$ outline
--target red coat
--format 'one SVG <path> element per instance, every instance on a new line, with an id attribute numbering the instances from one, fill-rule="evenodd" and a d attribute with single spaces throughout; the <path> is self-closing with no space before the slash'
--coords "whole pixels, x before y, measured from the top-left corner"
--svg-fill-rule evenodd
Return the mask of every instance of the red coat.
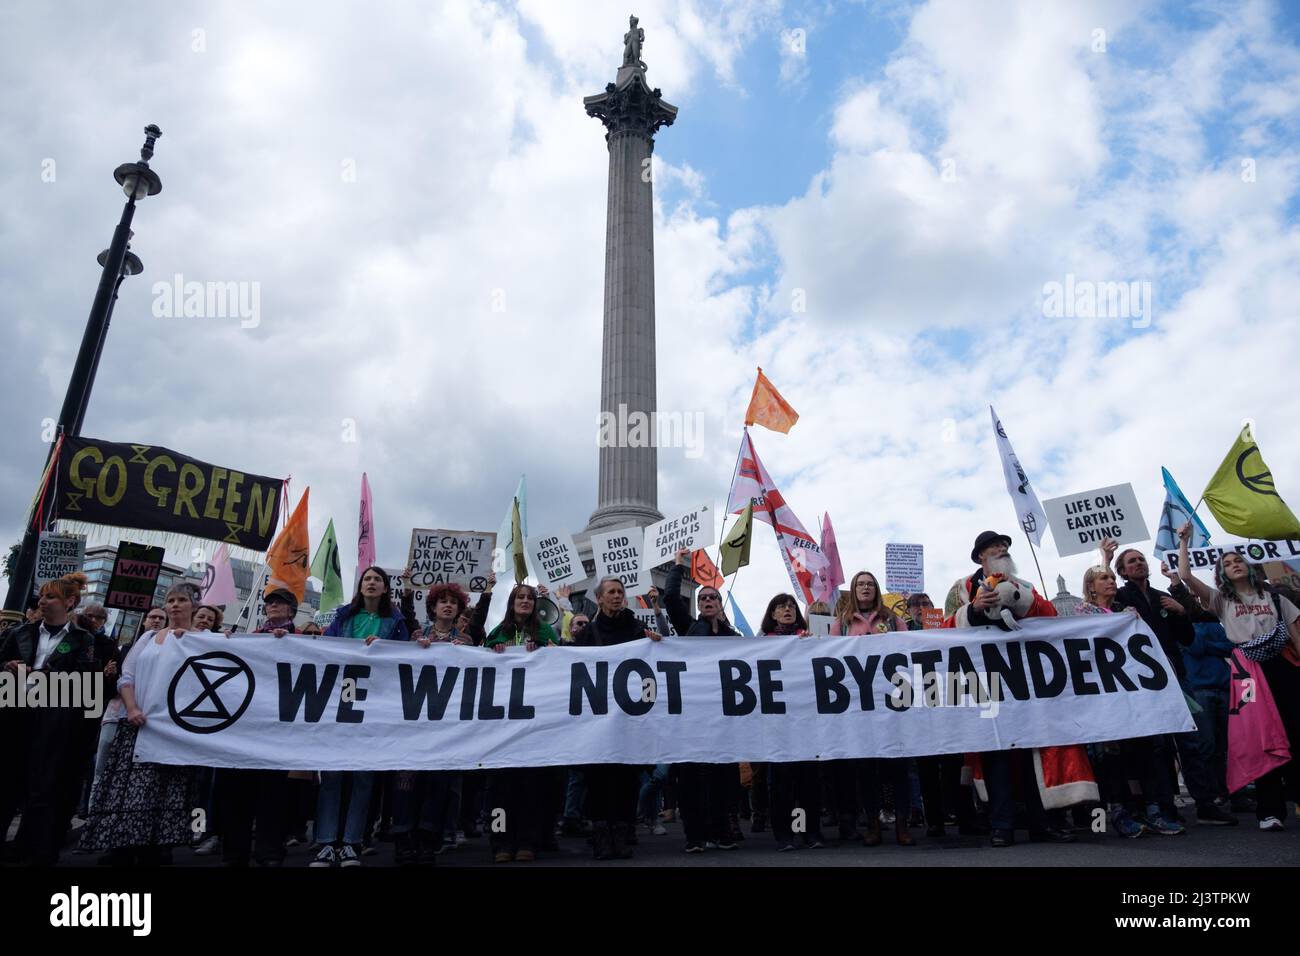
<path id="1" fill-rule="evenodd" d="M 1082 802 L 1100 800 L 1100 795 L 1085 747 L 1079 744 L 1034 749 L 1035 777 L 1043 807 L 1049 810 L 1067 807 Z M 971 627 L 965 612 L 970 601 L 971 577 L 961 582 L 960 593 L 963 604 L 955 613 L 944 620 L 942 628 Z M 987 801 L 988 797 L 982 773 L 981 754 L 966 754 L 966 765 L 980 798 Z M 1056 608 L 1034 590 L 1031 606 L 1025 617 L 1057 617 Z"/>

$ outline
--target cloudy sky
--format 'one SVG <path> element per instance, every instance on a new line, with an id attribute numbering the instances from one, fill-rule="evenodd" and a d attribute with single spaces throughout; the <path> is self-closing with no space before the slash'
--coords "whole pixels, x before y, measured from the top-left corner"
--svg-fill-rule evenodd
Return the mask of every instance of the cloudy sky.
<path id="1" fill-rule="evenodd" d="M 1300 296 L 1300 4 L 1278 2 L 826 2 L 642 0 L 632 9 L 595 1 L 136 5 L 129 17 L 100 4 L 8 5 L 0 16 L 5 109 L 0 114 L 0 299 L 5 304 L 0 373 L 7 450 L 0 462 L 0 533 L 16 541 L 44 457 L 43 421 L 56 417 L 122 199 L 110 172 L 136 157 L 146 122 L 163 127 L 154 162 L 165 190 L 139 207 L 133 245 L 147 269 L 123 287 L 83 433 L 96 438 L 164 445 L 201 459 L 310 485 L 313 540 L 333 516 L 350 579 L 361 471 L 371 476 L 381 563 L 401 566 L 412 526 L 495 529 L 521 473 L 527 473 L 530 531 L 582 529 L 595 503 L 607 156 L 601 126 L 580 103 L 614 78 L 628 12 L 640 15 L 650 79 L 681 112 L 655 148 L 659 409 L 703 419 L 700 446 L 660 450 L 659 506 L 666 513 L 725 498 L 755 366 L 762 365 L 802 417 L 788 437 L 755 429 L 756 448 L 805 525 L 831 513 L 847 570 L 883 570 L 886 541 L 924 543 L 929 590 L 942 600 L 980 530 L 1014 528 L 988 417 L 993 403 L 1042 498 L 1131 481 L 1154 528 L 1165 464 L 1194 500 L 1248 418 L 1284 497 L 1300 506 L 1295 364 Z M 1150 284 L 1146 315 L 1081 318 L 1045 310 L 1045 286 L 1072 280 Z M 160 317 L 155 287 L 185 281 L 257 283 L 257 316 Z M 770 531 L 761 529 L 735 592 L 752 624 L 787 579 Z M 1076 594 L 1087 557 L 1061 558 L 1048 538 L 1040 555 L 1053 592 L 1058 571 Z"/>

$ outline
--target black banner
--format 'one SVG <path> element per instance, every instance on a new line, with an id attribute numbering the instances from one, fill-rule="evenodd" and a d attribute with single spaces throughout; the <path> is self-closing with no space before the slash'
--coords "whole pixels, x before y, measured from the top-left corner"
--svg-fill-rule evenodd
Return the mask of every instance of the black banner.
<path id="1" fill-rule="evenodd" d="M 104 604 L 105 608 L 147 612 L 153 605 L 153 600 L 164 557 L 164 548 L 144 545 L 126 541 L 120 541 Z"/>
<path id="2" fill-rule="evenodd" d="M 283 481 L 201 462 L 159 446 L 115 443 L 77 437 L 65 439 L 58 466 L 56 516 L 65 520 L 170 533 L 220 541 L 254 550 L 267 550 L 276 530 Z"/>

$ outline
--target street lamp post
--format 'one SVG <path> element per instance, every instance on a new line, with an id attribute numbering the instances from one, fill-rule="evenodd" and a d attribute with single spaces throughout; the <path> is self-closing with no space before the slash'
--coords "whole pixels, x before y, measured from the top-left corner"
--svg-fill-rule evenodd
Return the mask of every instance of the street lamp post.
<path id="1" fill-rule="evenodd" d="M 114 171 L 114 177 L 128 197 L 109 248 L 100 258 L 102 272 L 57 424 L 55 442 L 62 435 L 79 435 L 118 288 L 125 275 L 138 273 L 142 267 L 138 258 L 127 252 L 137 200 L 158 194 L 162 187 L 160 178 L 149 166 L 156 141 L 163 133 L 152 123 L 144 129 L 146 139 L 137 162 L 123 164 Z M 28 521 L 16 566 L 12 568 L 4 610 L 21 612 L 31 591 L 40 531 L 45 523 L 43 517 L 34 510 Z"/>

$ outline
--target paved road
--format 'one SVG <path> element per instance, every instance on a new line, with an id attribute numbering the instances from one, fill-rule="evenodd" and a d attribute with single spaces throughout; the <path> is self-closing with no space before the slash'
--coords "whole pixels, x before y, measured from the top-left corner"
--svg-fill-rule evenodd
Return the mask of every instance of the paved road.
<path id="1" fill-rule="evenodd" d="M 991 849 L 986 839 L 951 836 L 943 840 L 927 840 L 922 829 L 912 829 L 915 847 L 895 846 L 890 828 L 881 847 L 871 848 L 855 845 L 777 853 L 771 833 L 748 835 L 736 851 L 715 850 L 687 857 L 679 824 L 667 824 L 667 835 L 655 836 L 641 830 L 635 860 L 598 862 L 591 859 L 589 847 L 583 838 L 560 837 L 560 851 L 543 854 L 534 864 L 508 864 L 512 868 L 549 866 L 568 867 L 821 867 L 862 866 L 893 867 L 961 867 L 965 866 L 1048 867 L 1075 867 L 1300 866 L 1300 824 L 1293 815 L 1282 833 L 1259 832 L 1253 815 L 1241 814 L 1239 827 L 1192 827 L 1181 837 L 1147 836 L 1134 841 L 1082 832 L 1076 845 L 1031 844 L 1023 842 L 1007 849 Z M 477 839 L 439 856 L 439 867 L 493 866 L 485 839 Z M 220 857 L 197 857 L 188 848 L 174 851 L 177 866 L 219 866 Z M 392 866 L 393 845 L 380 843 L 376 854 L 363 857 L 363 866 Z M 305 867 L 312 857 L 305 847 L 290 848 L 285 867 Z M 63 853 L 61 865 L 87 866 L 92 857 Z"/>

